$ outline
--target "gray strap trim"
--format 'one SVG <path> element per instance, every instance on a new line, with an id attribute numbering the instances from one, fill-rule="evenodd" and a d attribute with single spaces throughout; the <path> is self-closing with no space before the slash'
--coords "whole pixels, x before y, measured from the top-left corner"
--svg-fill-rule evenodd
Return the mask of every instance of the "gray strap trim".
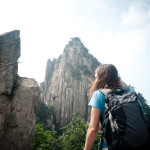
<path id="1" fill-rule="evenodd" d="M 115 131 L 114 124 L 112 120 L 112 116 L 110 111 L 108 112 L 109 114 L 109 118 L 112 131 L 113 133 Z"/>
<path id="2" fill-rule="evenodd" d="M 105 103 L 105 108 L 108 109 L 108 106 L 106 102 Z"/>
<path id="3" fill-rule="evenodd" d="M 105 97 L 111 90 L 112 89 L 100 89 L 100 90 Z M 108 109 L 108 105 L 105 101 L 105 108 Z"/>
<path id="4" fill-rule="evenodd" d="M 112 90 L 110 89 L 100 89 L 101 92 L 105 95 L 106 95 Z"/>

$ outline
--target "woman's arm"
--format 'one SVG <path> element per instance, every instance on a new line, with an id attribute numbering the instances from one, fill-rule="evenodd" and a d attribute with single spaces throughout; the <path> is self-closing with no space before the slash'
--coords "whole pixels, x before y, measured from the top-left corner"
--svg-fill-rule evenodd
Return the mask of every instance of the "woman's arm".
<path id="1" fill-rule="evenodd" d="M 85 146 L 84 150 L 90 150 L 97 135 L 97 134 L 99 127 L 99 121 L 101 113 L 101 110 L 94 107 L 92 107 L 91 112 L 91 117 L 89 127 L 87 132 Z"/>

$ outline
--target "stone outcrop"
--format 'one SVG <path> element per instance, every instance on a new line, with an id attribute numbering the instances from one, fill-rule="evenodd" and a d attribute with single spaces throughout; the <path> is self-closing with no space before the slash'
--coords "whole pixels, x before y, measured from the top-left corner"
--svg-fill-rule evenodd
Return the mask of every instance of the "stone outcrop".
<path id="1" fill-rule="evenodd" d="M 17 75 L 18 68 L 18 64 L 17 61 L 20 55 L 20 36 L 19 38 L 20 32 L 17 30 L 10 32 L 4 34 L 0 36 L 0 150 L 32 150 L 33 148 L 33 140 L 35 132 L 36 113 L 38 108 L 38 103 L 40 96 L 40 92 L 39 87 L 37 83 L 34 79 L 22 78 Z"/>
<path id="2" fill-rule="evenodd" d="M 0 36 L 0 84 L 0 94 L 5 94 L 10 95 L 12 90 L 12 88 L 14 84 L 16 81 L 18 66 L 17 60 L 20 56 L 20 44 L 19 31 L 13 31 L 15 32 L 7 33 L 6 33 Z"/>
<path id="3" fill-rule="evenodd" d="M 89 79 L 93 79 L 94 77 L 96 67 L 100 64 L 96 58 L 94 57 L 89 53 L 87 48 L 86 48 L 78 37 L 72 38 L 65 47 L 62 55 L 60 55 L 58 59 L 50 60 L 47 61 L 45 80 L 43 84 L 42 82 L 43 99 L 46 104 L 54 106 L 55 113 L 56 117 L 56 122 L 58 126 L 63 126 L 67 124 L 71 121 L 73 113 L 74 114 L 80 114 L 81 117 L 86 121 L 88 120 L 89 114 L 88 116 L 89 110 L 88 106 L 89 96 L 89 90 L 88 86 L 90 82 Z"/>

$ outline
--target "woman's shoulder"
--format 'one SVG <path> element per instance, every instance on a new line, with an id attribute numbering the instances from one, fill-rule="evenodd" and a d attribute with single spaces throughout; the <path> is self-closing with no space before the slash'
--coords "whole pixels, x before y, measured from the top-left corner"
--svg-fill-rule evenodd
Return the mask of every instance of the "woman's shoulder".
<path id="1" fill-rule="evenodd" d="M 95 97 L 99 97 L 103 96 L 103 92 L 102 94 L 101 90 L 97 89 L 99 90 L 94 91 L 93 96 Z"/>
<path id="2" fill-rule="evenodd" d="M 101 108 L 103 104 L 105 101 L 104 96 L 100 90 L 96 90 L 93 94 L 91 99 L 89 103 L 89 106 L 95 107 L 101 110 Z"/>

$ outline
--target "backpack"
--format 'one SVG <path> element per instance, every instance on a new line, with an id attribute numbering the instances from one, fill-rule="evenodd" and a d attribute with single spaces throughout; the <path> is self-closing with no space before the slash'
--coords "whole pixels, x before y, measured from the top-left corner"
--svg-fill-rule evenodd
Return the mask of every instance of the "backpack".
<path id="1" fill-rule="evenodd" d="M 103 141 L 105 140 L 108 146 L 108 149 L 113 150 L 150 150 L 150 122 L 148 118 L 145 115 L 139 102 L 138 101 L 138 97 L 136 93 L 129 90 L 129 87 L 125 87 L 121 88 L 115 88 L 111 90 L 105 89 L 99 90 L 104 94 L 105 98 L 105 111 L 104 120 L 102 126 L 101 145 L 100 150 L 102 149 Z"/>

